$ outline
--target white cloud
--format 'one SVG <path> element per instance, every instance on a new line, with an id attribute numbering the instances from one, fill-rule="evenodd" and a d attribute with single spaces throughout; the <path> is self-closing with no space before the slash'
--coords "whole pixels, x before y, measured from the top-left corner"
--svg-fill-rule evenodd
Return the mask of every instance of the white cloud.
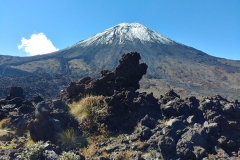
<path id="1" fill-rule="evenodd" d="M 59 50 L 52 44 L 52 42 L 43 34 L 45 33 L 40 33 L 36 34 L 32 34 L 30 38 L 31 39 L 27 39 L 23 37 L 21 41 L 22 44 L 18 46 L 18 49 L 24 49 L 24 51 L 28 54 L 26 55 L 32 56 L 36 55 L 45 54 Z"/>

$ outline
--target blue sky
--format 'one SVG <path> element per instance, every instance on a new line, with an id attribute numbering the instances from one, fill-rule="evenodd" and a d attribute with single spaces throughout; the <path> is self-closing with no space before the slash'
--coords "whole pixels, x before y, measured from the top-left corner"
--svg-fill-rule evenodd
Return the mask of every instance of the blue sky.
<path id="1" fill-rule="evenodd" d="M 34 37 L 41 39 L 45 42 L 44 46 L 52 45 L 53 50 L 63 49 L 79 41 L 87 38 L 106 29 L 123 22 L 138 22 L 155 31 L 176 41 L 203 51 L 211 55 L 231 59 L 240 60 L 240 0 L 234 0 L 229 1 L 225 0 L 184 0 L 180 1 L 162 0 L 114 0 L 88 0 L 86 1 L 80 0 L 0 0 L 0 55 L 26 56 L 30 54 L 23 49 L 30 38 L 34 39 Z M 32 45 L 28 50 L 35 48 L 37 51 L 37 46 Z"/>

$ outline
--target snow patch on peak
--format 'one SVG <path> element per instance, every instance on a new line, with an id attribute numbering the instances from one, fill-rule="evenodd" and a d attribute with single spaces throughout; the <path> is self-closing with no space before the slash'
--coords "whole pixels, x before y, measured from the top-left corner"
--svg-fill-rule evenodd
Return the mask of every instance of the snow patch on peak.
<path id="1" fill-rule="evenodd" d="M 124 27 L 126 26 L 131 27 L 142 27 L 147 28 L 139 23 L 133 22 L 135 23 L 121 23 L 115 26 Z"/>
<path id="2" fill-rule="evenodd" d="M 78 43 L 73 46 L 86 46 L 90 45 L 109 44 L 122 44 L 128 41 L 140 40 L 142 43 L 147 42 L 156 42 L 166 44 L 171 44 L 175 42 L 171 40 L 170 39 L 165 37 L 154 31 L 149 29 L 146 27 L 138 23 L 121 23 L 111 28 L 110 28 L 87 39 Z"/>

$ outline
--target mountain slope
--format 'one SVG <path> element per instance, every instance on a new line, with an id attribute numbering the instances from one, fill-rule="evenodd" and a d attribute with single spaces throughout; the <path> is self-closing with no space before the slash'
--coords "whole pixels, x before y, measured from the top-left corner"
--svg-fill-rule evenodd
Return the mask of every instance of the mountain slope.
<path id="1" fill-rule="evenodd" d="M 140 91 L 154 92 L 157 96 L 171 88 L 182 94 L 205 95 L 219 94 L 233 98 L 239 98 L 240 85 L 238 83 L 240 79 L 240 62 L 217 58 L 193 48 L 176 42 L 168 38 L 163 36 L 152 30 L 138 23 L 121 23 L 89 38 L 79 42 L 67 48 L 50 54 L 38 56 L 21 58 L 11 57 L 4 57 L 5 60 L 0 61 L 0 72 L 2 79 L 9 81 L 9 76 L 14 77 L 17 75 L 28 81 L 29 77 L 39 76 L 40 74 L 51 76 L 42 85 L 49 83 L 59 86 L 52 95 L 56 94 L 58 90 L 63 88 L 69 81 L 67 79 L 71 80 L 81 78 L 85 76 L 98 77 L 101 70 L 111 70 L 116 67 L 122 54 L 133 51 L 141 53 L 141 61 L 146 63 L 148 66 L 147 74 L 141 82 L 142 87 Z M 17 85 L 18 81 L 13 77 L 9 85 Z M 29 82 L 28 85 L 33 85 L 38 86 L 38 82 Z M 44 95 L 47 89 L 43 89 L 40 93 Z M 6 88 L 5 84 L 2 88 Z M 61 77 L 66 80 L 61 80 Z"/>

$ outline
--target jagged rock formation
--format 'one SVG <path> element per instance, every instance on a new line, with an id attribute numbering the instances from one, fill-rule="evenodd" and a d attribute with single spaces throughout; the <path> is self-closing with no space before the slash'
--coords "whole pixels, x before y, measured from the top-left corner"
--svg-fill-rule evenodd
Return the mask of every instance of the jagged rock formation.
<path id="1" fill-rule="evenodd" d="M 240 143 L 239 139 L 240 135 L 239 131 L 240 125 L 240 104 L 237 100 L 230 101 L 218 95 L 211 97 L 206 97 L 200 100 L 193 96 L 184 99 L 172 90 L 163 95 L 158 99 L 154 98 L 152 94 L 142 93 L 137 92 L 139 85 L 139 81 L 146 72 L 147 67 L 146 64 L 139 64 L 140 57 L 138 53 L 133 52 L 123 55 L 119 65 L 114 71 L 102 71 L 102 77 L 98 79 L 84 78 L 78 82 L 74 82 L 70 84 L 66 92 L 62 92 L 56 100 L 45 100 L 38 96 L 28 100 L 24 98 L 22 89 L 18 87 L 11 88 L 9 95 L 4 99 L 0 100 L 0 125 L 4 124 L 16 131 L 15 135 L 7 129 L 6 134 L 0 135 L 0 140 L 1 146 L 8 146 L 16 135 L 23 136 L 25 131 L 29 130 L 31 138 L 36 141 L 41 140 L 45 141 L 41 157 L 47 159 L 57 159 L 62 152 L 70 149 L 66 148 L 60 148 L 55 145 L 56 141 L 54 135 L 62 130 L 70 127 L 79 131 L 79 134 L 90 133 L 86 135 L 102 136 L 97 131 L 104 128 L 106 132 L 109 131 L 108 140 L 103 139 L 95 143 L 88 144 L 89 146 L 84 149 L 80 149 L 70 148 L 77 154 L 81 154 L 80 159 L 138 159 L 142 160 L 155 159 L 228 159 L 235 157 L 240 157 L 239 153 Z M 84 121 L 79 122 L 69 114 L 69 106 L 64 102 L 71 102 L 82 98 L 84 94 L 89 93 L 89 91 L 103 95 L 99 106 L 101 111 L 106 108 L 104 115 L 99 112 L 98 118 L 94 120 L 93 128 L 84 128 Z M 0 159 L 22 159 L 21 154 L 23 150 L 23 143 L 18 141 L 14 148 L 0 150 Z M 9 123 L 3 123 L 2 120 L 7 121 L 8 119 Z"/>
<path id="2" fill-rule="evenodd" d="M 91 79 L 90 77 L 86 77 L 82 79 L 78 82 L 71 82 L 69 86 L 67 88 L 67 94 L 70 98 L 78 96 L 82 96 L 83 94 L 90 93 L 98 95 L 102 95 L 107 96 L 113 95 L 114 91 L 119 91 L 128 90 L 135 91 L 140 88 L 139 83 L 139 82 L 144 74 L 146 74 L 147 66 L 145 63 L 139 64 L 140 56 L 140 54 L 135 52 L 130 52 L 132 53 L 124 54 L 122 57 L 119 61 L 119 64 L 113 72 L 106 70 L 101 71 L 102 77 L 95 80 Z"/>
<path id="3" fill-rule="evenodd" d="M 102 77 L 94 80 L 89 77 L 86 77 L 77 82 L 71 82 L 66 90 L 68 99 L 77 100 L 81 99 L 85 95 L 90 93 L 91 94 L 107 96 L 104 100 L 104 106 L 108 106 L 108 112 L 107 116 L 100 118 L 104 120 L 102 120 L 100 125 L 103 124 L 111 131 L 118 131 L 125 132 L 132 131 L 137 124 L 137 122 L 141 119 L 148 113 L 151 114 L 148 116 L 159 117 L 158 111 L 159 113 L 157 99 L 154 98 L 152 94 L 140 93 L 136 92 L 137 89 L 139 89 L 139 82 L 144 74 L 146 74 L 147 66 L 145 63 L 139 64 L 140 54 L 136 52 L 130 52 L 132 53 L 124 54 L 119 61 L 119 64 L 113 72 L 105 70 L 101 72 Z M 121 117 L 125 114 L 125 118 Z M 154 110 L 157 112 L 152 112 Z M 140 99 L 142 100 L 135 100 Z M 151 110 L 151 112 L 148 111 Z"/>

